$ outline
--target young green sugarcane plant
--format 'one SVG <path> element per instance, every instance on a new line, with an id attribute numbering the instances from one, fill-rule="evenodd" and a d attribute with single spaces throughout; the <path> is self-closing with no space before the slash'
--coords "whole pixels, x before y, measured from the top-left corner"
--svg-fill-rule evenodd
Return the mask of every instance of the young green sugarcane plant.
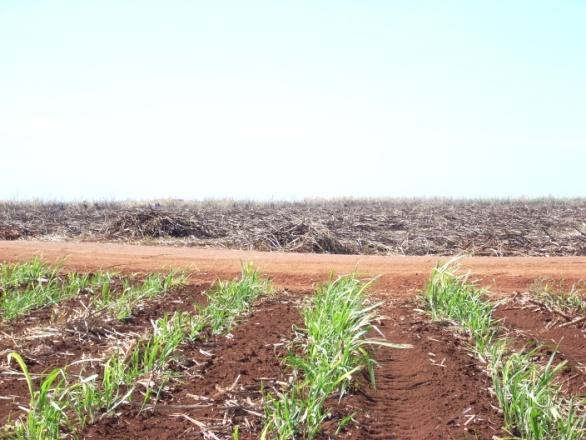
<path id="1" fill-rule="evenodd" d="M 65 385 L 65 378 L 62 369 L 55 369 L 48 374 L 41 383 L 38 390 L 34 389 L 32 377 L 24 360 L 18 353 L 12 352 L 8 354 L 8 362 L 14 359 L 18 364 L 24 375 L 29 392 L 29 406 L 25 420 L 17 420 L 14 429 L 14 433 L 17 439 L 57 439 L 60 435 L 60 430 L 67 418 L 65 411 L 65 403 L 64 399 L 67 394 L 67 388 Z"/>

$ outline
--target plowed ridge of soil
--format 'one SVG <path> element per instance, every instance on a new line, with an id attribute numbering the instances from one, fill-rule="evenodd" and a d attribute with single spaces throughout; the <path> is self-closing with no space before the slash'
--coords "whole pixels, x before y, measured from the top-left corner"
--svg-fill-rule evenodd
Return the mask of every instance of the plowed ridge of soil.
<path id="1" fill-rule="evenodd" d="M 356 412 L 357 425 L 349 429 L 341 438 L 356 439 L 438 440 L 453 439 L 491 439 L 501 432 L 503 421 L 496 409 L 497 403 L 489 392 L 490 380 L 469 354 L 461 341 L 437 325 L 429 323 L 425 316 L 414 313 L 412 306 L 407 305 L 385 306 L 382 314 L 388 317 L 379 328 L 390 342 L 413 344 L 412 349 L 377 349 L 375 357 L 380 366 L 376 370 L 376 386 L 374 390 L 365 380 L 358 394 L 346 399 L 347 412 Z"/>
<path id="2" fill-rule="evenodd" d="M 362 274 L 381 276 L 374 288 L 382 292 L 402 296 L 411 295 L 421 289 L 428 277 L 431 269 L 439 262 L 446 262 L 449 257 L 417 257 L 305 254 L 214 249 L 178 248 L 159 246 L 139 246 L 115 244 L 75 243 L 56 243 L 36 241 L 0 241 L 0 260 L 26 260 L 35 255 L 41 255 L 51 262 L 66 256 L 65 269 L 88 271 L 106 269 L 129 272 L 136 271 L 144 272 L 159 271 L 182 267 L 192 270 L 198 279 L 209 282 L 219 278 L 231 278 L 238 274 L 242 261 L 252 261 L 267 275 L 282 287 L 309 291 L 315 282 L 327 280 L 331 272 L 346 273 L 356 270 Z M 472 257 L 461 260 L 462 269 L 473 271 L 474 277 L 497 292 L 510 292 L 525 289 L 537 278 L 544 277 L 572 282 L 586 278 L 586 257 Z"/>
<path id="3" fill-rule="evenodd" d="M 181 357 L 193 365 L 183 372 L 182 378 L 155 407 L 153 412 L 146 412 L 138 415 L 136 409 L 126 409 L 118 417 L 106 419 L 88 428 L 85 434 L 85 439 L 125 439 L 136 438 L 170 440 L 200 438 L 215 438 L 210 435 L 205 437 L 203 433 L 210 432 L 221 438 L 232 438 L 232 423 L 240 425 L 240 439 L 257 439 L 260 431 L 262 407 L 249 408 L 247 400 L 258 401 L 264 383 L 266 393 L 275 381 L 286 381 L 288 373 L 279 359 L 286 354 L 285 342 L 292 338 L 292 325 L 301 323 L 298 308 L 291 301 L 277 298 L 262 304 L 234 328 L 230 337 L 221 336 L 203 344 L 198 342 L 182 350 Z"/>

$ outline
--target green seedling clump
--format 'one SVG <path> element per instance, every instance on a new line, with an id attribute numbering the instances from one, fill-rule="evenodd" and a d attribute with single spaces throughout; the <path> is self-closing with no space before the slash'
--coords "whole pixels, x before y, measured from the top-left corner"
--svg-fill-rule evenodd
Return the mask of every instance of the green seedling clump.
<path id="1" fill-rule="evenodd" d="M 51 265 L 44 264 L 38 256 L 29 261 L 22 263 L 6 263 L 0 264 L 0 291 L 5 291 L 12 288 L 16 288 L 38 283 L 49 281 L 57 277 L 61 264 Z"/>
<path id="2" fill-rule="evenodd" d="M 20 420 L 14 425 L 13 438 L 21 440 L 42 440 L 59 439 L 61 427 L 67 420 L 65 400 L 67 392 L 64 374 L 61 369 L 55 369 L 45 377 L 39 386 L 38 390 L 34 389 L 32 378 L 22 357 L 16 353 L 10 353 L 7 358 L 9 363 L 14 359 L 21 369 L 27 384 L 30 398 L 28 412 L 24 420 Z"/>
<path id="3" fill-rule="evenodd" d="M 127 319 L 131 316 L 134 309 L 142 302 L 166 294 L 173 287 L 185 283 L 185 277 L 171 272 L 165 276 L 161 274 L 150 274 L 140 285 L 132 285 L 127 279 L 123 280 L 123 287 L 122 292 L 118 295 L 113 295 L 110 289 L 110 284 L 104 284 L 102 291 L 92 299 L 92 307 L 98 311 L 106 311 L 111 314 L 119 320 L 123 320 Z"/>
<path id="4" fill-rule="evenodd" d="M 531 286 L 530 293 L 538 300 L 545 304 L 549 309 L 559 311 L 573 315 L 586 315 L 586 290 L 583 282 L 575 284 L 568 289 L 563 288 L 560 284 L 550 283 L 543 281 L 538 281 Z"/>
<path id="5" fill-rule="evenodd" d="M 272 293 L 273 289 L 270 282 L 262 278 L 257 270 L 250 263 L 243 265 L 240 279 L 236 281 L 218 281 L 214 287 L 208 295 L 208 305 L 202 313 L 213 335 L 214 334 L 219 334 L 230 330 L 237 316 L 248 311 L 256 299 L 263 295 Z"/>
<path id="6" fill-rule="evenodd" d="M 448 320 L 456 322 L 462 329 L 470 333 L 474 342 L 476 354 L 483 359 L 497 334 L 498 329 L 492 316 L 494 305 L 484 300 L 484 292 L 468 282 L 466 276 L 458 275 L 449 270 L 449 265 L 433 269 L 431 278 L 427 284 L 425 297 L 429 309 L 434 320 Z"/>
<path id="7" fill-rule="evenodd" d="M 62 301 L 75 296 L 84 290 L 88 289 L 92 290 L 101 289 L 102 285 L 109 282 L 111 274 L 99 273 L 95 275 L 72 273 L 63 276 L 59 276 L 59 266 L 46 266 L 37 258 L 29 262 L 0 266 L 0 313 L 3 319 L 9 321 L 24 315 L 34 310 L 52 306 Z"/>

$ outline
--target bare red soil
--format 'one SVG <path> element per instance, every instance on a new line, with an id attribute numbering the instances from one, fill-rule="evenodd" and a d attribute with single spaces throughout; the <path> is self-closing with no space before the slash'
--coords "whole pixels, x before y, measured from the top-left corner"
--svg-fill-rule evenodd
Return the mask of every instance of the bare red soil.
<path id="1" fill-rule="evenodd" d="M 331 272 L 346 273 L 356 270 L 362 274 L 380 277 L 375 287 L 378 291 L 399 296 L 411 296 L 423 287 L 432 268 L 439 262 L 446 262 L 450 257 L 413 257 L 391 256 L 335 255 L 245 251 L 217 249 L 179 248 L 159 246 L 144 246 L 113 244 L 79 243 L 59 243 L 35 241 L 0 241 L 0 261 L 26 260 L 35 255 L 42 255 L 47 261 L 56 261 L 66 256 L 65 268 L 69 270 L 93 271 L 99 269 L 119 270 L 125 272 L 147 272 L 183 268 L 192 270 L 194 280 L 210 282 L 218 278 L 231 278 L 239 273 L 241 262 L 252 261 L 281 287 L 298 290 L 311 290 L 315 282 L 327 280 Z M 536 278 L 562 279 L 571 282 L 586 278 L 586 257 L 468 257 L 461 261 L 462 269 L 473 271 L 474 277 L 497 292 L 512 292 L 526 289 Z"/>
<path id="2" fill-rule="evenodd" d="M 263 409 L 259 404 L 263 386 L 267 391 L 278 381 L 285 382 L 287 374 L 279 359 L 286 354 L 285 343 L 292 338 L 292 325 L 301 323 L 297 307 L 289 300 L 283 297 L 263 304 L 235 328 L 230 337 L 217 337 L 205 342 L 199 342 L 185 348 L 180 357 L 186 362 L 182 380 L 174 385 L 152 411 L 138 414 L 136 409 L 130 408 L 87 429 L 85 439 L 127 439 L 131 438 L 164 439 L 213 438 L 210 433 L 222 438 L 231 438 L 234 423 L 240 425 L 240 438 L 257 438 Z"/>
<path id="3" fill-rule="evenodd" d="M 389 341 L 411 344 L 411 349 L 398 350 L 385 348 L 376 350 L 375 358 L 379 364 L 376 373 L 376 388 L 372 387 L 366 377 L 362 378 L 360 388 L 356 394 L 342 401 L 343 414 L 354 413 L 356 421 L 341 437 L 351 439 L 395 439 L 400 440 L 437 439 L 492 439 L 496 434 L 501 434 L 502 418 L 495 408 L 496 404 L 489 392 L 490 380 L 465 347 L 463 342 L 448 331 L 438 325 L 430 323 L 428 318 L 414 312 L 412 304 L 386 305 L 382 313 L 389 318 L 381 323 L 380 329 Z"/>

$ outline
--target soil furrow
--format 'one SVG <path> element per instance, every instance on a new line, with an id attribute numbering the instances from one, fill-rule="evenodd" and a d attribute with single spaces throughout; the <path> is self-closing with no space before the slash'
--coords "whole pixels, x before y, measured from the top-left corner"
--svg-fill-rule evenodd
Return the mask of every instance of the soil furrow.
<path id="1" fill-rule="evenodd" d="M 233 426 L 239 425 L 240 439 L 257 439 L 261 426 L 259 417 L 263 410 L 260 404 L 262 388 L 267 391 L 278 381 L 285 381 L 288 374 L 280 359 L 286 352 L 285 344 L 292 336 L 292 325 L 301 323 L 298 309 L 292 298 L 281 298 L 274 300 L 268 300 L 261 305 L 226 337 L 215 337 L 205 342 L 198 342 L 183 349 L 181 355 L 183 369 L 180 379 L 173 384 L 153 410 L 139 414 L 132 408 L 123 409 L 117 417 L 105 419 L 87 429 L 84 434 L 86 439 L 110 439 L 147 438 L 170 439 L 203 438 L 205 433 L 213 433 L 221 438 L 231 437 Z"/>
<path id="2" fill-rule="evenodd" d="M 388 306 L 382 313 L 390 318 L 383 322 L 380 329 L 390 342 L 413 344 L 413 348 L 403 350 L 384 348 L 377 349 L 375 357 L 379 365 L 376 371 L 376 389 L 372 388 L 364 378 L 358 393 L 343 400 L 341 412 L 346 414 L 354 412 L 357 423 L 351 425 L 341 437 L 355 439 L 396 439 L 400 440 L 419 439 L 490 439 L 501 431 L 502 419 L 495 408 L 497 404 L 489 392 L 490 381 L 466 350 L 462 341 L 443 331 L 441 327 L 428 323 L 424 317 L 415 313 L 409 305 L 398 305 L 394 307 Z"/>

